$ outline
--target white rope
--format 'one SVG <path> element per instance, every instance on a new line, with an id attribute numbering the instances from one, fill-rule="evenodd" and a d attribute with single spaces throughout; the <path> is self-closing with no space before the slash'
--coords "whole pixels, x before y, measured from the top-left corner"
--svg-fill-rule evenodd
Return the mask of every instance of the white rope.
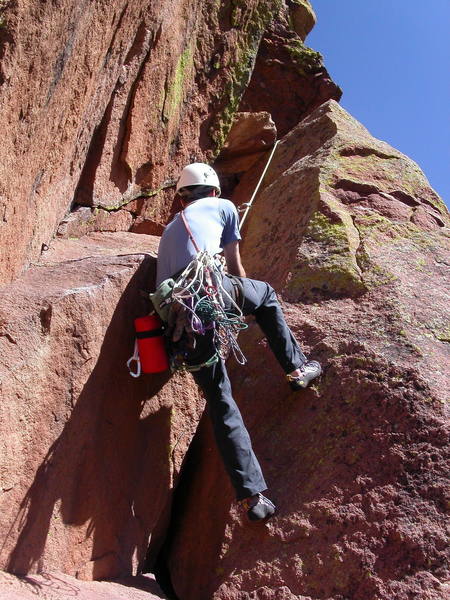
<path id="1" fill-rule="evenodd" d="M 214 332 L 214 340 L 220 355 L 224 360 L 231 351 L 239 364 L 245 364 L 246 359 L 237 342 L 237 334 L 244 324 L 242 311 L 232 297 L 223 286 L 223 273 L 213 257 L 205 251 L 198 254 L 185 269 L 180 276 L 172 293 L 172 300 L 183 305 L 190 315 L 192 330 L 196 333 L 204 333 L 203 322 L 197 313 L 202 302 L 208 299 L 211 304 L 211 311 L 215 314 L 213 319 L 217 325 Z M 230 316 L 225 310 L 225 298 L 231 306 L 234 314 Z M 190 300 L 193 306 L 188 306 Z"/>
<path id="2" fill-rule="evenodd" d="M 249 211 L 255 198 L 261 184 L 269 166 L 274 154 L 276 148 L 280 140 L 277 140 L 274 145 L 268 160 L 256 187 L 248 203 L 245 203 L 246 209 L 242 217 L 239 225 L 239 229 L 241 229 Z"/>

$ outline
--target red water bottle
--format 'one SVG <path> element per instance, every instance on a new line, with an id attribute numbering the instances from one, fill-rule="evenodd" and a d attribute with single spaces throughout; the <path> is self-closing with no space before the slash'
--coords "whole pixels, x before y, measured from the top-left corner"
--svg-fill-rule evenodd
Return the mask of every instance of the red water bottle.
<path id="1" fill-rule="evenodd" d="M 157 314 L 153 314 L 135 319 L 136 338 L 141 366 L 142 373 L 155 373 L 162 372 L 170 368 L 164 340 L 164 331 L 162 322 Z"/>

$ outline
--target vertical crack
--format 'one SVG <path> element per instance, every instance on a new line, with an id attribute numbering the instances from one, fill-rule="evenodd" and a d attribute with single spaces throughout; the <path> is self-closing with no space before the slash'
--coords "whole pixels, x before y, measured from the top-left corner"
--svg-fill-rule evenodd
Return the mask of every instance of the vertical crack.
<path id="1" fill-rule="evenodd" d="M 150 31 L 146 27 L 144 20 L 140 25 L 136 34 L 135 39 L 125 61 L 125 65 L 130 63 L 134 57 L 140 54 L 147 44 L 148 46 L 143 57 L 140 62 L 139 68 L 129 91 L 119 128 L 117 150 L 114 154 L 113 163 L 120 165 L 125 172 L 125 181 L 129 183 L 132 179 L 132 170 L 126 159 L 128 152 L 128 147 L 131 134 L 131 121 L 132 111 L 138 86 L 142 78 L 144 70 L 148 62 L 152 50 L 155 46 L 158 38 L 158 33 L 152 36 Z M 114 182 L 120 187 L 121 182 L 114 178 Z M 110 172 L 114 173 L 113 167 Z M 125 190 L 121 189 L 122 194 Z"/>
<path id="2" fill-rule="evenodd" d="M 366 250 L 364 248 L 364 243 L 361 236 L 361 233 L 356 223 L 356 217 L 350 214 L 357 239 L 357 245 L 354 252 L 355 260 L 357 266 L 360 272 L 361 280 L 364 284 L 363 274 L 367 267 L 367 263 L 368 257 Z"/>
<path id="3" fill-rule="evenodd" d="M 153 573 L 157 582 L 169 600 L 181 600 L 174 589 L 171 576 L 170 561 L 184 517 L 186 504 L 186 499 L 192 495 L 192 486 L 200 463 L 203 450 L 202 438 L 200 434 L 202 418 L 185 456 L 181 467 L 177 485 L 174 489 L 167 529 L 162 545 L 159 549 L 149 548 L 144 566 L 143 571 Z"/>
<path id="4" fill-rule="evenodd" d="M 124 67 L 128 64 L 137 56 L 145 51 L 139 62 L 137 71 L 131 83 L 127 82 L 126 78 L 119 77 L 113 89 L 102 119 L 92 136 L 90 144 L 74 197 L 74 203 L 85 206 L 92 206 L 97 171 L 101 164 L 108 138 L 111 122 L 114 117 L 114 108 L 121 91 L 127 84 L 130 86 L 119 123 L 117 137 L 117 142 L 114 146 L 110 167 L 110 178 L 122 195 L 126 190 L 132 178 L 131 168 L 126 160 L 131 132 L 131 115 L 137 88 L 151 52 L 159 38 L 159 29 L 152 35 L 152 31 L 147 29 L 143 20 L 138 28 L 133 42 L 124 62 Z M 119 27 L 125 8 L 119 20 Z"/>

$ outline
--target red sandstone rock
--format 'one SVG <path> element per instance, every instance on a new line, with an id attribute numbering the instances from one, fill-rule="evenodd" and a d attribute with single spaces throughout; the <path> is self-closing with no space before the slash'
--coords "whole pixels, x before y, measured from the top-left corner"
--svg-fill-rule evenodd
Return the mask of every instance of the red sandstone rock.
<path id="1" fill-rule="evenodd" d="M 61 0 L 56 11 L 53 4 L 21 0 L 2 4 L 2 26 L 0 30 L 0 68 L 2 145 L 0 151 L 0 236 L 1 256 L 0 283 L 9 282 L 40 255 L 42 247 L 48 244 L 73 203 L 113 210 L 127 205 L 144 192 L 145 202 L 140 206 L 135 231 L 156 233 L 155 225 L 167 222 L 171 201 L 163 190 L 173 183 L 182 166 L 193 160 L 212 160 L 223 145 L 251 73 L 262 35 L 273 19 L 287 23 L 287 8 L 277 0 L 249 0 L 245 3 L 206 3 L 200 0 L 144 0 L 116 0 L 95 3 Z M 318 74 L 300 75 L 289 68 L 289 85 L 315 88 L 309 96 L 317 101 Z M 310 13 L 292 7 L 295 28 L 309 27 Z M 123 221 L 112 217 L 108 219 L 107 229 L 130 228 L 129 217 Z M 251 111 L 272 110 L 272 105 L 252 102 Z M 288 67 L 289 57 L 285 56 L 283 69 Z M 265 58 L 272 55 L 266 44 Z M 291 39 L 300 40 L 292 31 Z M 300 119 L 295 111 L 294 123 Z"/>
<path id="2" fill-rule="evenodd" d="M 316 16 L 309 0 L 288 0 L 288 6 L 292 21 L 293 28 L 303 41 L 314 26 L 316 22 Z"/>
<path id="3" fill-rule="evenodd" d="M 125 363 L 134 350 L 133 318 L 145 314 L 148 309 L 139 298 L 138 289 L 150 289 L 153 282 L 155 239 L 143 235 L 97 233 L 78 240 L 59 240 L 44 254 L 46 260 L 0 291 L 0 380 L 2 401 L 0 417 L 1 527 L 1 568 L 19 574 L 60 571 L 84 579 L 111 578 L 133 574 L 143 565 L 148 551 L 157 552 L 168 523 L 172 491 L 203 406 L 192 382 L 182 375 L 169 380 L 168 374 L 146 375 L 137 380 L 130 377 Z"/>
<path id="4" fill-rule="evenodd" d="M 164 597 L 153 577 L 149 575 L 125 579 L 115 582 L 83 582 L 64 574 L 52 574 L 32 575 L 21 578 L 5 573 L 0 573 L 0 600 L 33 600 L 37 598 L 45 600 L 71 600 L 75 597 L 79 600 L 157 600 Z"/>
<path id="5" fill-rule="evenodd" d="M 241 20 L 198 2 L 163 2 L 157 3 L 116 0 L 107 4 L 86 5 L 66 0 L 58 10 L 39 3 L 11 3 L 7 8 L 1 33 L 2 58 L 0 83 L 5 93 L 2 98 L 2 148 L 1 197 L 3 263 L 1 281 L 7 281 L 39 254 L 42 244 L 47 244 L 74 197 L 78 203 L 116 207 L 133 196 L 135 187 L 160 189 L 194 151 L 200 159 L 222 142 L 214 136 L 221 127 L 227 128 L 235 106 L 221 124 L 221 115 L 232 96 L 240 97 L 250 65 L 241 70 L 242 53 L 256 54 L 260 38 L 276 7 L 272 0 L 254 0 L 242 11 Z M 242 27 L 253 19 L 252 27 Z M 239 64 L 239 76 L 233 74 Z"/>
<path id="6" fill-rule="evenodd" d="M 341 90 L 331 79 L 323 63 L 322 55 L 305 45 L 299 37 L 281 20 L 274 22 L 266 33 L 261 44 L 251 79 L 240 104 L 240 110 L 253 112 L 266 111 L 270 113 L 281 138 L 293 128 L 307 115 L 327 100 L 339 100 L 342 94 Z"/>
<path id="7" fill-rule="evenodd" d="M 277 131 L 269 113 L 263 112 L 259 113 L 237 113 L 235 120 L 229 134 L 225 145 L 214 165 L 221 182 L 222 196 L 227 198 L 231 196 L 236 185 L 242 175 L 250 169 L 257 162 L 266 155 L 267 148 L 271 148 L 277 139 Z"/>
<path id="8" fill-rule="evenodd" d="M 180 600 L 229 599 L 436 600 L 444 598 L 445 546 L 443 513 L 447 500 L 443 411 L 449 336 L 444 317 L 448 304 L 443 284 L 448 259 L 441 234 L 449 216 L 415 164 L 368 132 L 332 102 L 309 114 L 326 99 L 340 97 L 340 91 L 330 80 L 319 55 L 301 44 L 314 18 L 308 0 L 288 0 L 293 33 L 285 6 L 268 27 L 279 4 L 273 0 L 251 0 L 247 3 L 139 2 L 78 3 L 64 0 L 57 7 L 35 2 L 10 2 L 0 31 L 1 145 L 0 206 L 1 282 L 9 281 L 31 264 L 30 269 L 0 292 L 0 455 L 1 567 L 19 573 L 61 571 L 86 579 L 130 575 L 147 564 L 169 569 Z M 174 210 L 173 185 L 180 166 L 189 160 L 211 160 L 223 146 L 236 109 L 270 114 L 281 137 L 308 116 L 282 140 L 245 228 L 244 257 L 249 274 L 269 280 L 280 292 L 290 324 L 308 353 L 326 365 L 319 385 L 297 395 L 290 394 L 255 324 L 241 339 L 250 363 L 247 369 L 231 367 L 236 392 L 280 512 L 267 526 L 250 526 L 232 504 L 232 494 L 205 417 L 186 457 L 203 405 L 190 378 L 157 376 L 133 381 L 123 367 L 132 350 L 132 318 L 146 309 L 138 303 L 138 289 L 151 287 L 158 239 L 143 235 L 85 232 L 122 229 L 158 235 Z M 276 133 L 267 117 L 268 128 L 258 129 L 256 148 L 232 134 L 217 164 L 238 204 L 249 199 L 268 156 L 262 149 Z M 142 592 L 105 583 L 86 587 L 65 576 L 38 577 L 20 582 L 20 593 L 63 599 L 66 592 L 83 597 L 141 598 Z M 184 473 L 170 524 L 171 498 L 182 468 Z M 0 596 L 11 593 L 12 577 L 0 577 Z M 86 205 L 67 216 L 73 201 Z M 81 237 L 50 241 L 57 229 L 62 237 Z M 248 114 L 244 126 L 261 117 Z M 262 32 L 267 31 L 254 66 Z"/>
<path id="9" fill-rule="evenodd" d="M 133 255 L 139 256 L 149 254 L 153 259 L 156 255 L 160 239 L 152 236 L 141 236 L 123 232 L 96 232 L 83 236 L 78 239 L 66 239 L 56 238 L 41 256 L 39 265 L 53 266 L 61 263 L 89 258 L 118 257 Z M 151 285 L 151 277 L 148 285 Z"/>
<path id="10" fill-rule="evenodd" d="M 71 212 L 60 224 L 57 231 L 57 236 L 67 238 L 77 238 L 96 231 L 128 231 L 132 225 L 133 221 L 132 215 L 128 210 L 108 211 L 96 208 L 92 209 L 87 207 L 77 207 L 77 209 Z"/>
<path id="11" fill-rule="evenodd" d="M 449 224 L 449 214 L 416 165 L 399 152 L 377 140 L 333 101 L 320 107 L 283 139 L 247 223 L 243 259 L 249 275 L 269 280 L 279 292 L 290 325 L 308 355 L 323 362 L 324 374 L 318 383 L 306 391 L 291 393 L 256 324 L 239 337 L 249 363 L 244 369 L 229 361 L 233 388 L 270 486 L 268 495 L 278 504 L 278 514 L 266 525 L 249 523 L 233 503 L 233 494 L 213 442 L 209 422 L 204 419 L 185 468 L 191 477 L 184 484 L 185 501 L 179 503 L 177 524 L 166 544 L 165 556 L 178 597 L 184 600 L 304 599 L 355 600 L 441 600 L 449 594 L 445 583 L 448 571 L 445 512 L 449 496 L 448 471 L 448 426 L 444 404 L 449 387 L 446 270 L 450 255 L 442 224 Z"/>
<path id="12" fill-rule="evenodd" d="M 277 138 L 277 131 L 269 113 L 265 112 L 259 113 L 237 113 L 237 114 L 221 154 L 221 160 L 228 160 L 235 157 L 262 152 L 273 146 Z"/>

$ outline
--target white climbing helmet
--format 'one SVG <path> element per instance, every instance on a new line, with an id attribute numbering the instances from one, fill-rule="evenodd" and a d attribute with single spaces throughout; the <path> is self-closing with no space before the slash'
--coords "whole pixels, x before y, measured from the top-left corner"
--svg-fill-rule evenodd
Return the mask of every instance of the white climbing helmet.
<path id="1" fill-rule="evenodd" d="M 217 175 L 214 169 L 205 163 L 193 163 L 186 166 L 182 171 L 178 180 L 176 187 L 177 192 L 182 188 L 189 186 L 202 185 L 216 188 L 220 195 L 220 183 Z"/>

